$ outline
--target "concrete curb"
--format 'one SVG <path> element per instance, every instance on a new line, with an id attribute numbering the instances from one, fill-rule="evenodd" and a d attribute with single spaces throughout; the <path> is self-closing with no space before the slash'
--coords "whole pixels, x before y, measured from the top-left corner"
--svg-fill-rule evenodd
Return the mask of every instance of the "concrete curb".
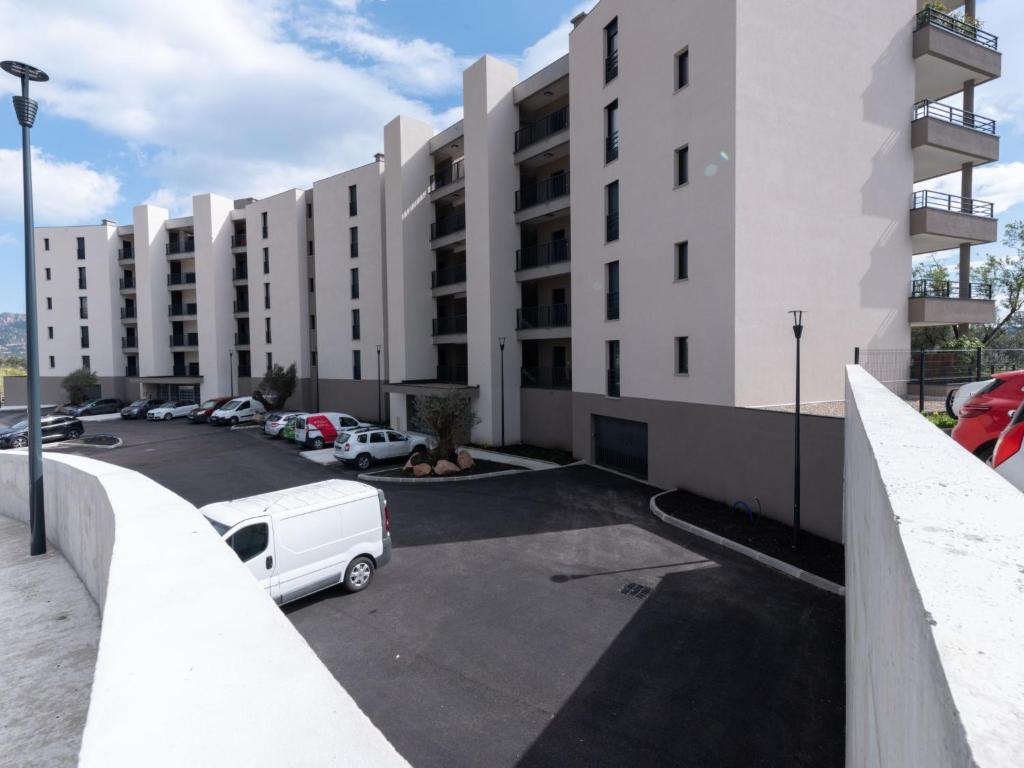
<path id="1" fill-rule="evenodd" d="M 65 441 L 42 445 L 42 451 L 48 451 L 72 448 L 90 448 L 100 450 L 108 450 L 121 447 L 124 443 L 121 438 L 117 438 L 116 444 L 112 445 L 97 445 L 74 441 Z M 27 453 L 27 449 L 14 449 L 16 450 L 23 451 Z"/>
<path id="2" fill-rule="evenodd" d="M 568 465 L 561 465 L 554 462 L 549 462 L 491 450 L 467 446 L 459 446 L 458 450 L 466 450 L 474 459 L 487 460 L 517 466 L 532 470 L 537 470 L 555 468 Z"/>
<path id="3" fill-rule="evenodd" d="M 551 465 L 532 469 L 526 468 L 511 470 L 506 470 L 478 475 L 439 477 L 434 476 L 421 478 L 403 477 L 386 478 L 377 475 L 384 472 L 394 471 L 394 468 L 358 475 L 359 480 L 392 483 L 416 483 L 416 484 L 480 480 L 501 476 L 522 474 L 528 472 L 541 472 L 567 468 L 587 464 L 582 460 L 565 465 L 560 465 L 548 462 L 539 462 Z"/>
<path id="4" fill-rule="evenodd" d="M 117 421 L 122 419 L 119 413 L 112 414 L 90 415 L 76 417 L 81 421 L 86 423 L 93 422 Z"/>
<path id="5" fill-rule="evenodd" d="M 262 425 L 258 424 L 239 424 L 237 425 L 233 425 L 229 427 L 230 431 L 235 431 L 253 429 L 262 429 Z"/>
<path id="6" fill-rule="evenodd" d="M 661 492 L 652 496 L 649 502 L 650 511 L 663 522 L 743 555 L 793 578 L 800 580 L 825 591 L 844 597 L 846 593 L 845 587 L 828 580 L 729 539 L 671 516 L 660 509 L 656 502 L 659 497 L 675 491 L 674 489 Z"/>

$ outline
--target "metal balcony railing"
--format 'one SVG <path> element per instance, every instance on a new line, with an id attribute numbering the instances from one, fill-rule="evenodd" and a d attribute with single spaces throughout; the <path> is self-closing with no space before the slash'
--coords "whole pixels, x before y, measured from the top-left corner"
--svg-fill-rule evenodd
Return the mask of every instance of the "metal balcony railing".
<path id="1" fill-rule="evenodd" d="M 549 136 L 569 128 L 569 106 L 563 107 L 517 130 L 515 134 L 515 152 L 525 148 Z"/>
<path id="2" fill-rule="evenodd" d="M 525 247 L 516 251 L 516 271 L 552 264 L 570 261 L 570 242 L 567 238 Z"/>
<path id="3" fill-rule="evenodd" d="M 927 7 L 918 12 L 916 29 L 920 29 L 926 26 L 937 27 L 989 49 L 998 51 L 998 38 L 990 33 L 983 31 L 978 24 L 944 13 L 932 7 Z"/>
<path id="4" fill-rule="evenodd" d="M 232 272 L 232 276 L 233 280 L 244 280 L 248 278 L 248 272 L 247 265 L 241 265 L 233 268 Z"/>
<path id="5" fill-rule="evenodd" d="M 239 365 L 237 369 L 237 373 L 238 377 L 243 378 L 251 376 L 251 367 L 246 365 Z"/>
<path id="6" fill-rule="evenodd" d="M 122 307 L 120 311 L 120 316 L 122 320 L 131 319 L 137 319 L 137 311 L 133 306 L 132 308 Z"/>
<path id="7" fill-rule="evenodd" d="M 525 388 L 560 389 L 570 389 L 572 385 L 571 369 L 569 366 L 553 367 L 523 366 L 521 370 L 521 386 Z"/>
<path id="8" fill-rule="evenodd" d="M 235 300 L 233 303 L 233 312 L 237 314 L 238 313 L 245 313 L 249 312 L 249 302 L 246 300 Z"/>
<path id="9" fill-rule="evenodd" d="M 980 116 L 943 103 L 923 99 L 914 105 L 914 120 L 930 117 L 955 125 L 994 135 L 996 131 L 996 121 L 991 119 Z"/>
<path id="10" fill-rule="evenodd" d="M 134 289 L 136 286 L 134 278 L 121 278 L 119 281 L 119 286 L 121 290 L 130 289 Z"/>
<path id="11" fill-rule="evenodd" d="M 189 272 L 187 273 L 172 273 L 167 276 L 167 282 L 168 286 L 194 284 L 196 281 L 196 277 L 195 273 Z"/>
<path id="12" fill-rule="evenodd" d="M 606 377 L 607 395 L 610 397 L 620 397 L 620 372 L 616 369 L 609 369 L 606 373 Z"/>
<path id="13" fill-rule="evenodd" d="M 923 279 L 912 280 L 912 289 L 910 298 L 961 298 L 959 283 L 954 281 Z M 993 286 L 987 283 L 973 282 L 969 284 L 969 290 L 967 298 L 989 300 L 993 299 Z"/>
<path id="14" fill-rule="evenodd" d="M 617 51 L 605 57 L 605 83 L 609 82 L 618 76 L 618 56 Z"/>
<path id="15" fill-rule="evenodd" d="M 430 176 L 430 190 L 434 191 L 464 179 L 464 160 L 461 159 L 448 166 L 439 170 Z"/>
<path id="16" fill-rule="evenodd" d="M 121 261 L 134 260 L 134 252 L 133 248 L 123 248 L 118 250 L 118 260 Z"/>
<path id="17" fill-rule="evenodd" d="M 555 304 L 518 308 L 517 313 L 517 330 L 522 330 L 538 328 L 553 328 L 570 326 L 570 304 Z"/>
<path id="18" fill-rule="evenodd" d="M 190 332 L 192 333 L 180 334 L 172 334 L 170 337 L 170 347 L 193 347 L 198 346 L 198 332 Z"/>
<path id="19" fill-rule="evenodd" d="M 550 201 L 568 195 L 570 190 L 569 172 L 552 175 L 540 182 L 516 191 L 515 200 L 515 210 L 519 211 L 531 206 Z"/>
<path id="20" fill-rule="evenodd" d="M 611 162 L 617 159 L 619 155 L 619 131 L 614 131 L 605 138 L 605 159 L 606 163 Z"/>
<path id="21" fill-rule="evenodd" d="M 122 337 L 121 341 L 121 345 L 122 349 L 135 349 L 138 347 L 138 343 L 137 338 L 133 337 Z"/>
<path id="22" fill-rule="evenodd" d="M 139 374 L 138 367 L 126 366 L 125 373 L 126 377 L 137 377 Z"/>
<path id="23" fill-rule="evenodd" d="M 189 240 L 171 242 L 166 245 L 166 251 L 167 255 L 176 255 L 181 254 L 194 253 L 194 240 L 188 239 Z"/>
<path id="24" fill-rule="evenodd" d="M 431 224 L 431 239 L 437 239 L 465 229 L 465 211 L 460 211 L 437 220 Z"/>
<path id="25" fill-rule="evenodd" d="M 992 203 L 929 190 L 923 190 L 913 193 L 912 209 L 928 208 L 989 218 L 994 216 L 994 208 Z"/>
<path id="26" fill-rule="evenodd" d="M 236 346 L 248 346 L 250 343 L 250 334 L 247 332 L 235 332 L 235 342 Z"/>
<path id="27" fill-rule="evenodd" d="M 618 291 L 606 293 L 606 320 L 619 320 L 619 301 L 620 295 Z"/>
<path id="28" fill-rule="evenodd" d="M 435 288 L 462 283 L 466 281 L 466 266 L 465 263 L 439 269 L 431 273 L 431 287 Z"/>
<path id="29" fill-rule="evenodd" d="M 467 331 L 467 315 L 456 315 L 454 316 L 442 317 L 433 319 L 432 328 L 432 335 L 436 336 L 460 334 L 465 334 Z"/>
<path id="30" fill-rule="evenodd" d="M 231 247 L 236 248 L 247 247 L 247 239 L 246 234 L 242 233 L 243 234 L 238 234 L 232 235 L 231 240 Z"/>
<path id="31" fill-rule="evenodd" d="M 447 366 L 437 366 L 437 373 L 436 380 L 443 383 L 466 384 L 468 381 L 468 366 L 462 365 L 449 365 Z"/>
<path id="32" fill-rule="evenodd" d="M 169 316 L 193 316 L 197 314 L 197 303 L 188 303 L 186 304 L 170 304 L 168 307 L 168 312 Z"/>

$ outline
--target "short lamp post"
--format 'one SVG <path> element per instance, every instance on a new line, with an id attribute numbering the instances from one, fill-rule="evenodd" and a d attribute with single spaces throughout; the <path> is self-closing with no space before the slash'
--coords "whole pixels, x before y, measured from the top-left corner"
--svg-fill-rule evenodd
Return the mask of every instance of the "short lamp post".
<path id="1" fill-rule="evenodd" d="M 500 397 L 501 419 L 501 444 L 503 448 L 506 444 L 505 425 L 505 390 L 504 367 L 504 353 L 506 337 L 498 337 L 499 348 L 500 352 Z"/>
<path id="2" fill-rule="evenodd" d="M 233 399 L 234 396 L 234 371 L 233 362 L 234 350 L 230 348 L 229 353 L 229 386 L 230 394 Z"/>
<path id="3" fill-rule="evenodd" d="M 381 357 L 382 347 L 381 343 L 376 345 L 377 363 L 377 378 L 378 400 L 378 424 L 382 424 L 382 392 L 381 369 Z"/>
<path id="4" fill-rule="evenodd" d="M 29 432 L 28 437 L 29 465 L 29 512 L 31 537 L 30 554 L 34 556 L 46 554 L 46 541 L 43 476 L 39 370 L 34 243 L 34 227 L 30 131 L 34 124 L 39 105 L 29 97 L 29 82 L 47 82 L 48 76 L 43 71 L 21 62 L 3 61 L 0 66 L 3 70 L 21 80 L 21 96 L 15 95 L 13 101 L 17 119 L 22 129 L 26 312 L 26 346 L 28 385 L 27 399 Z"/>
<path id="5" fill-rule="evenodd" d="M 802 318 L 803 310 L 794 310 L 789 313 L 793 315 L 793 330 L 796 342 L 795 413 L 795 449 L 794 472 L 793 538 L 793 547 L 797 546 L 799 541 L 800 525 L 800 493 L 801 489 L 800 474 L 801 454 L 800 456 L 801 426 L 800 377 L 801 373 L 800 362 L 800 345 L 803 329 Z"/>

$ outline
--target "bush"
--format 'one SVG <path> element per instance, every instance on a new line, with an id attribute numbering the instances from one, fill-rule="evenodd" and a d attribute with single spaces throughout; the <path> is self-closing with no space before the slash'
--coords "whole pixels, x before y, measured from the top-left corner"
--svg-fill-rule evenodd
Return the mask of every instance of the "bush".
<path id="1" fill-rule="evenodd" d="M 87 368 L 83 367 L 68 374 L 61 382 L 61 386 L 67 393 L 71 403 L 77 405 L 92 397 L 94 392 L 98 389 L 99 383 L 95 374 Z"/>
<path id="2" fill-rule="evenodd" d="M 297 378 L 296 365 L 293 363 L 286 369 L 276 364 L 267 370 L 261 382 L 259 395 L 256 399 L 266 406 L 281 410 L 289 398 L 294 394 L 297 384 Z"/>
<path id="3" fill-rule="evenodd" d="M 927 413 L 925 416 L 931 423 L 940 428 L 945 429 L 951 429 L 956 426 L 957 420 L 951 417 L 947 413 L 941 412 Z"/>
<path id="4" fill-rule="evenodd" d="M 417 396 L 416 401 L 416 412 L 420 419 L 437 438 L 438 444 L 435 453 L 439 459 L 452 459 L 455 455 L 455 450 L 459 443 L 468 439 L 472 427 L 479 422 L 473 410 L 471 399 L 466 395 L 453 391 L 443 396 Z"/>

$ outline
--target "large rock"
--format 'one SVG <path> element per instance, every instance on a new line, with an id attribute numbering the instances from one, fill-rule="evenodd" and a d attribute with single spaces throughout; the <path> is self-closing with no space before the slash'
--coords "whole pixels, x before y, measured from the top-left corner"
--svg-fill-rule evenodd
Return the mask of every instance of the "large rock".
<path id="1" fill-rule="evenodd" d="M 412 466 L 412 470 L 414 477 L 426 477 L 432 474 L 432 469 L 429 464 L 425 463 L 417 464 Z"/>
<path id="2" fill-rule="evenodd" d="M 447 460 L 439 460 L 434 468 L 434 472 L 439 476 L 445 476 L 457 474 L 462 471 L 457 464 Z"/>
<path id="3" fill-rule="evenodd" d="M 413 471 L 415 466 L 412 460 L 411 455 L 405 464 L 402 471 L 408 472 Z"/>
<path id="4" fill-rule="evenodd" d="M 456 458 L 456 463 L 461 470 L 467 470 L 473 467 L 475 462 L 473 458 L 469 452 L 465 450 L 458 450 Z"/>

